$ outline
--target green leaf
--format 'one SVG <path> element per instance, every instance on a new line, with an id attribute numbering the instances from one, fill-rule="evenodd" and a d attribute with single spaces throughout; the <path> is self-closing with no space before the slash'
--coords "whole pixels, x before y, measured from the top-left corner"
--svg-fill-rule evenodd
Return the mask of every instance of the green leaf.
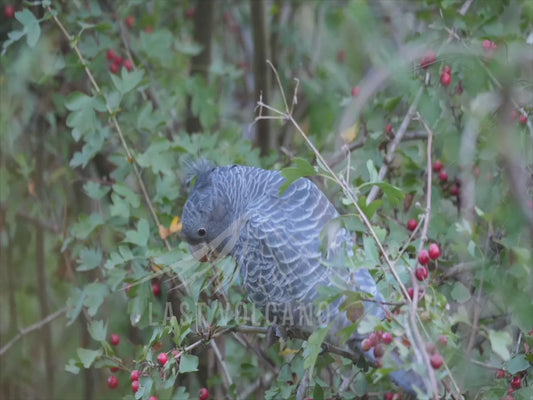
<path id="1" fill-rule="evenodd" d="M 78 362 L 74 359 L 70 359 L 66 365 L 65 366 L 65 371 L 69 372 L 76 375 L 79 374 L 80 370 L 80 368 L 76 365 L 77 363 Z"/>
<path id="2" fill-rule="evenodd" d="M 78 348 L 77 351 L 78 356 L 84 367 L 85 368 L 90 368 L 93 363 L 96 359 L 96 358 L 101 356 L 102 355 L 102 351 L 101 349 L 97 350 L 93 350 L 81 348 Z"/>
<path id="3" fill-rule="evenodd" d="M 171 145 L 169 141 L 164 139 L 152 143 L 143 154 L 136 158 L 137 162 L 143 167 L 150 167 L 155 174 L 164 173 L 170 173 L 175 165 L 175 159 L 173 153 L 169 151 Z"/>
<path id="4" fill-rule="evenodd" d="M 182 354 L 180 362 L 179 371 L 181 373 L 193 372 L 198 370 L 198 368 L 199 360 L 197 356 L 189 354 Z"/>
<path id="5" fill-rule="evenodd" d="M 121 95 L 123 95 L 131 91 L 140 83 L 142 79 L 145 71 L 141 69 L 137 69 L 129 72 L 123 67 L 121 74 L 121 78 L 111 73 L 111 77 L 114 85 Z"/>
<path id="6" fill-rule="evenodd" d="M 288 167 L 281 170 L 281 175 L 287 180 L 283 183 L 280 188 L 280 196 L 282 196 L 285 191 L 293 182 L 302 177 L 311 176 L 316 174 L 316 172 L 312 165 L 308 163 L 305 159 L 299 158 L 294 158 L 293 162 L 295 166 Z"/>
<path id="7" fill-rule="evenodd" d="M 109 292 L 107 285 L 101 283 L 95 282 L 89 284 L 84 288 L 85 296 L 83 303 L 83 305 L 87 307 L 87 311 L 90 316 L 95 316 L 99 308 L 103 303 L 106 297 Z"/>
<path id="8" fill-rule="evenodd" d="M 128 230 L 125 237 L 124 242 L 128 242 L 136 245 L 142 247 L 146 247 L 149 237 L 149 225 L 146 219 L 140 219 L 137 225 L 137 230 Z"/>
<path id="9" fill-rule="evenodd" d="M 81 311 L 83 306 L 83 302 L 86 296 L 85 292 L 78 288 L 74 287 L 71 294 L 68 299 L 67 302 L 68 311 L 67 311 L 66 315 L 68 319 L 67 326 L 71 325 L 77 318 Z"/>
<path id="10" fill-rule="evenodd" d="M 507 372 L 513 375 L 517 373 L 525 370 L 529 368 L 530 365 L 524 354 L 520 354 L 520 355 L 513 357 L 507 364 L 506 368 L 505 368 Z"/>
<path id="11" fill-rule="evenodd" d="M 505 361 L 510 360 L 510 353 L 508 349 L 512 342 L 512 338 L 507 332 L 503 331 L 499 331 L 489 330 L 489 338 L 491 345 L 493 351 Z"/>
<path id="12" fill-rule="evenodd" d="M 88 330 L 92 338 L 97 341 L 102 341 L 106 340 L 107 332 L 107 323 L 104 324 L 104 321 L 100 320 L 93 320 L 89 325 Z"/>
<path id="13" fill-rule="evenodd" d="M 313 376 L 313 371 L 318 355 L 321 353 L 322 349 L 321 347 L 329 330 L 330 326 L 329 326 L 316 329 L 307 340 L 307 345 L 304 351 L 304 368 L 309 370 L 309 376 Z"/>
<path id="14" fill-rule="evenodd" d="M 378 171 L 377 171 L 372 159 L 368 159 L 366 165 L 369 175 L 369 179 L 370 183 L 375 183 L 380 181 Z"/>
<path id="15" fill-rule="evenodd" d="M 79 259 L 77 260 L 80 265 L 78 266 L 77 271 L 87 271 L 99 267 L 102 261 L 102 251 L 97 248 L 95 249 L 83 247 L 80 251 Z"/>
<path id="16" fill-rule="evenodd" d="M 80 218 L 79 222 L 73 224 L 71 230 L 71 234 L 78 239 L 85 240 L 89 235 L 95 228 L 104 224 L 103 217 L 99 214 L 94 213 L 89 216 L 83 215 Z"/>
<path id="17" fill-rule="evenodd" d="M 28 8 L 24 8 L 20 11 L 15 13 L 15 17 L 24 27 L 23 31 L 27 35 L 26 40 L 29 47 L 34 47 L 37 43 L 39 39 L 41 30 L 40 31 L 39 21 L 35 18 L 34 14 L 30 12 Z"/>
<path id="18" fill-rule="evenodd" d="M 471 294 L 469 290 L 465 286 L 465 285 L 460 282 L 455 282 L 451 291 L 451 295 L 453 299 L 459 303 L 463 303 L 467 301 L 471 298 Z"/>
<path id="19" fill-rule="evenodd" d="M 109 191 L 110 190 L 109 186 L 104 186 L 99 184 L 99 183 L 92 181 L 88 181 L 84 184 L 83 188 L 85 193 L 90 197 L 94 199 L 98 200 L 105 196 Z"/>

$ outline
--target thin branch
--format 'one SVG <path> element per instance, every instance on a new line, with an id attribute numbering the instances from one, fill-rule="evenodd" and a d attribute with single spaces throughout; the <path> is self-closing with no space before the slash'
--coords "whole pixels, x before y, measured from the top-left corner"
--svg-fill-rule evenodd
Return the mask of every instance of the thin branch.
<path id="1" fill-rule="evenodd" d="M 32 332 L 40 329 L 57 318 L 67 312 L 65 311 L 69 308 L 65 307 L 49 315 L 43 319 L 27 327 L 20 330 L 18 334 L 14 337 L 5 345 L 0 349 L 0 356 L 7 352 L 14 344 L 24 336 Z"/>
<path id="2" fill-rule="evenodd" d="M 397 149 L 404 136 L 411 121 L 416 112 L 417 107 L 424 90 L 424 86 L 421 86 L 418 91 L 413 102 L 403 120 L 396 134 L 387 151 L 387 154 L 383 163 L 379 171 L 379 179 L 383 180 L 388 172 L 389 166 L 393 160 Z M 366 200 L 367 205 L 374 201 L 381 188 L 377 186 L 373 186 Z"/>

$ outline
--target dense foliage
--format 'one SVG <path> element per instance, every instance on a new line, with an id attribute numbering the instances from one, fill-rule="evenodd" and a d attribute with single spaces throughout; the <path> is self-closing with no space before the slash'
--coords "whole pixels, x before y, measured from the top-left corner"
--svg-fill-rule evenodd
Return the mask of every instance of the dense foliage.
<path id="1" fill-rule="evenodd" d="M 281 170 L 289 180 L 309 175 L 343 214 L 341 222 L 358 236 L 354 256 L 349 260 L 351 268 L 369 267 L 392 311 L 389 319 L 364 327 L 389 347 L 396 346 L 414 368 L 431 369 L 445 399 L 533 399 L 531 376 L 533 361 L 533 124 L 533 5 L 527 0 L 485 1 L 434 0 L 370 1 L 105 1 L 36 1 L 4 6 L 0 24 L 1 48 L 0 280 L 1 398 L 31 398 L 220 399 L 225 398 L 312 399 L 392 398 L 397 389 L 386 376 L 390 369 L 355 366 L 349 354 L 322 346 L 325 332 L 319 329 L 310 337 L 273 341 L 266 323 L 247 300 L 232 260 L 224 259 L 215 264 L 196 261 L 180 237 L 180 218 L 187 195 L 187 164 L 201 156 L 222 165 L 236 163 Z"/>

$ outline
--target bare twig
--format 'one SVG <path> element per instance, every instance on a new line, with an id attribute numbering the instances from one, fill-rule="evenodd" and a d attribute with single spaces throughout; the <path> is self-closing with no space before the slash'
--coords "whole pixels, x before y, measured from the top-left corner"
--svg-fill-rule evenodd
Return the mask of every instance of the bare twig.
<path id="1" fill-rule="evenodd" d="M 413 102 L 407 112 L 396 134 L 387 151 L 387 154 L 383 163 L 379 171 L 379 179 L 383 180 L 387 174 L 390 163 L 392 162 L 398 147 L 403 138 L 412 119 L 415 114 L 420 99 L 424 90 L 424 86 L 421 86 L 418 91 Z M 373 186 L 366 200 L 367 205 L 374 201 L 380 189 L 378 186 Z"/>
<path id="2" fill-rule="evenodd" d="M 18 334 L 14 337 L 5 345 L 0 349 L 0 356 L 7 352 L 14 344 L 24 336 L 32 332 L 40 329 L 57 318 L 67 312 L 67 307 L 65 307 L 49 315 L 43 319 L 27 327 L 20 330 Z"/>

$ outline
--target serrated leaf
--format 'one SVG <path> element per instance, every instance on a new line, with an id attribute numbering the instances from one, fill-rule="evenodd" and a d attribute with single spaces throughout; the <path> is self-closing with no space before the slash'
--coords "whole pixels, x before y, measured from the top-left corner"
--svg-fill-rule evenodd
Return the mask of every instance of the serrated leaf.
<path id="1" fill-rule="evenodd" d="M 131 91 L 140 83 L 142 79 L 144 74 L 144 70 L 138 69 L 129 72 L 123 67 L 121 74 L 121 78 L 111 73 L 111 77 L 114 85 L 121 95 L 123 95 Z"/>
<path id="2" fill-rule="evenodd" d="M 286 189 L 295 181 L 300 178 L 315 175 L 316 172 L 312 165 L 308 163 L 305 159 L 299 158 L 294 158 L 293 160 L 294 166 L 288 167 L 281 170 L 281 175 L 285 178 L 285 182 L 281 185 L 280 190 L 280 196 L 282 196 Z"/>
<path id="3" fill-rule="evenodd" d="M 90 248 L 82 248 L 80 251 L 78 262 L 80 264 L 77 268 L 77 271 L 86 271 L 94 269 L 100 266 L 102 259 L 102 252 L 99 248 L 94 249 Z"/>
<path id="4" fill-rule="evenodd" d="M 29 47 L 34 47 L 37 43 L 40 36 L 41 29 L 40 31 L 39 21 L 35 17 L 33 13 L 27 8 L 24 8 L 20 11 L 15 13 L 15 17 L 24 27 L 23 32 L 27 35 L 26 40 Z"/>
<path id="5" fill-rule="evenodd" d="M 84 290 L 85 296 L 83 303 L 83 305 L 87 307 L 87 311 L 90 316 L 95 316 L 99 308 L 103 303 L 105 299 L 109 292 L 107 285 L 101 283 L 95 282 L 89 284 L 85 286 Z"/>
<path id="6" fill-rule="evenodd" d="M 455 282 L 452 289 L 451 294 L 452 298 L 459 303 L 463 303 L 467 301 L 471 298 L 471 294 L 467 287 L 466 286 L 460 282 Z"/>
<path id="7" fill-rule="evenodd" d="M 84 367 L 85 368 L 90 368 L 93 363 L 96 359 L 102 355 L 102 351 L 101 349 L 95 350 L 86 349 L 82 348 L 78 348 L 77 351 L 78 356 L 80 360 Z"/>
<path id="8" fill-rule="evenodd" d="M 97 341 L 102 341 L 106 340 L 107 330 L 107 323 L 103 323 L 105 322 L 101 320 L 95 320 L 90 323 L 88 327 L 88 330 L 92 338 Z"/>
<path id="9" fill-rule="evenodd" d="M 94 213 L 89 216 L 83 215 L 80 218 L 79 222 L 73 224 L 71 230 L 71 234 L 75 237 L 81 240 L 85 240 L 94 229 L 99 226 L 104 224 L 103 217 L 99 214 Z"/>
<path id="10" fill-rule="evenodd" d="M 525 354 L 521 354 L 515 357 L 514 357 L 508 362 L 506 367 L 506 371 L 512 375 L 514 375 L 529 368 L 530 364 L 528 360 L 526 358 Z"/>
<path id="11" fill-rule="evenodd" d="M 90 197 L 97 200 L 102 198 L 103 197 L 109 192 L 110 188 L 109 186 L 100 185 L 99 183 L 92 181 L 88 181 L 84 184 L 83 188 L 84 192 Z"/>
<path id="12" fill-rule="evenodd" d="M 180 362 L 179 371 L 181 373 L 193 372 L 198 370 L 198 368 L 199 360 L 197 356 L 189 354 L 182 354 Z"/>
<path id="13" fill-rule="evenodd" d="M 83 302 L 85 298 L 85 292 L 80 289 L 76 287 L 72 289 L 72 292 L 67 301 L 67 305 L 68 309 L 66 315 L 68 319 L 67 326 L 71 325 L 77 318 L 81 311 L 83 306 Z"/>
<path id="14" fill-rule="evenodd" d="M 508 349 L 512 342 L 512 338 L 507 332 L 503 331 L 499 331 L 489 330 L 489 338 L 491 345 L 493 351 L 505 361 L 510 360 L 510 353 Z"/>
<path id="15" fill-rule="evenodd" d="M 149 225 L 146 219 L 140 219 L 137 225 L 137 230 L 130 230 L 126 232 L 126 236 L 123 242 L 128 242 L 136 245 L 142 247 L 146 247 L 149 237 Z"/>

